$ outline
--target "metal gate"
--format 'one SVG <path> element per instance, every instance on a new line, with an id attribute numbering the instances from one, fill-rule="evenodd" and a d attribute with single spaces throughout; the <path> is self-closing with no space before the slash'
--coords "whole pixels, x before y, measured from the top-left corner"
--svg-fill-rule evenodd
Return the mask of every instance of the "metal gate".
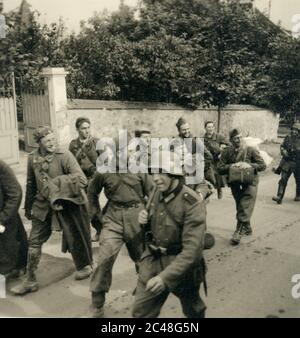
<path id="1" fill-rule="evenodd" d="M 9 74 L 4 81 L 0 84 L 0 159 L 4 160 L 8 164 L 18 163 L 19 159 L 18 129 L 17 117 L 16 100 L 14 78 L 13 74 Z"/>
<path id="2" fill-rule="evenodd" d="M 51 126 L 50 104 L 48 92 L 44 90 L 28 90 L 22 93 L 22 101 L 24 121 L 25 145 L 25 150 L 30 151 L 37 147 L 33 137 L 33 133 L 36 128 L 43 125 L 47 125 Z"/>

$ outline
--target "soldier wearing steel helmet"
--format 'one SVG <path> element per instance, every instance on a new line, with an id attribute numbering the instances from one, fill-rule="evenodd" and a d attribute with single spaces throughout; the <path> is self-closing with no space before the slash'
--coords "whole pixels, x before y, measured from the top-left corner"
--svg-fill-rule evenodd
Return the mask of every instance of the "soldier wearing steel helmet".
<path id="1" fill-rule="evenodd" d="M 184 315 L 189 318 L 204 318 L 206 307 L 199 294 L 200 285 L 205 279 L 205 265 L 203 257 L 203 253 L 205 226 L 205 214 L 204 205 L 198 194 L 184 184 L 184 174 L 177 154 L 163 150 L 157 160 L 153 159 L 156 163 L 152 163 L 151 169 L 153 178 L 156 185 L 156 191 L 153 197 L 152 206 L 149 211 L 143 210 L 139 213 L 139 223 L 149 226 L 145 249 L 139 263 L 139 275 L 133 308 L 133 316 L 137 318 L 151 318 L 158 317 L 162 307 L 171 292 L 180 299 Z M 166 160 L 164 164 L 162 158 Z M 169 164 L 166 159 L 170 159 Z"/>
<path id="2" fill-rule="evenodd" d="M 291 129 L 291 134 L 285 137 L 283 144 L 281 146 L 281 150 L 282 160 L 278 170 L 277 168 L 277 173 L 281 173 L 281 178 L 278 185 L 278 189 L 277 196 L 273 196 L 273 200 L 279 204 L 281 204 L 285 194 L 286 188 L 290 177 L 293 173 L 296 181 L 296 194 L 295 201 L 300 202 L 300 122 L 296 122 Z"/>

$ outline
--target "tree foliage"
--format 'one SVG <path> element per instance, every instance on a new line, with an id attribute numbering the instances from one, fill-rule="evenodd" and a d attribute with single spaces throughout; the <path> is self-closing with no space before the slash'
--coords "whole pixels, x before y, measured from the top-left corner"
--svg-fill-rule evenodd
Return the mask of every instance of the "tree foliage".
<path id="1" fill-rule="evenodd" d="M 82 22 L 79 34 L 67 34 L 63 22 L 48 26 L 38 24 L 35 13 L 32 14 L 31 23 L 21 30 L 18 26 L 18 14 L 12 13 L 8 16 L 9 28 L 7 39 L 0 41 L 0 69 L 11 71 L 29 82 L 35 82 L 41 67 L 48 66 L 66 67 L 69 72 L 68 83 L 68 92 L 70 97 L 83 98 L 172 102 L 191 107 L 216 105 L 221 108 L 229 104 L 253 104 L 269 108 L 281 113 L 291 112 L 296 113 L 299 105 L 300 95 L 300 65 L 299 40 L 294 39 L 282 29 L 272 23 L 259 11 L 246 8 L 237 0 L 220 1 L 216 0 L 141 0 L 138 7 L 130 8 L 122 0 L 118 11 L 110 14 L 108 12 L 96 13 L 86 22 Z"/>

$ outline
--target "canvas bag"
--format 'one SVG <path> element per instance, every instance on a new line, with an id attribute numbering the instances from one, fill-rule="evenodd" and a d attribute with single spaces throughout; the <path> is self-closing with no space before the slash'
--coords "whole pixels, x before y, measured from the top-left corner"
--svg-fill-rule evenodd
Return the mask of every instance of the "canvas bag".
<path id="1" fill-rule="evenodd" d="M 256 173 L 255 174 L 255 170 L 253 167 L 245 169 L 242 169 L 237 167 L 231 166 L 229 170 L 229 176 L 228 180 L 229 184 L 252 184 L 255 179 Z M 247 155 L 248 151 L 247 147 L 244 153 L 243 163 L 244 162 L 246 162 Z"/>

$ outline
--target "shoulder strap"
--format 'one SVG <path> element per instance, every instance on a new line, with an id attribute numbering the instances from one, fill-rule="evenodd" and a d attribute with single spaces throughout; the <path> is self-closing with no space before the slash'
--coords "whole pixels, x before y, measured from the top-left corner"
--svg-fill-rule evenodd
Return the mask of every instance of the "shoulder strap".
<path id="1" fill-rule="evenodd" d="M 246 147 L 244 153 L 244 162 L 246 162 L 248 151 L 248 147 Z"/>

